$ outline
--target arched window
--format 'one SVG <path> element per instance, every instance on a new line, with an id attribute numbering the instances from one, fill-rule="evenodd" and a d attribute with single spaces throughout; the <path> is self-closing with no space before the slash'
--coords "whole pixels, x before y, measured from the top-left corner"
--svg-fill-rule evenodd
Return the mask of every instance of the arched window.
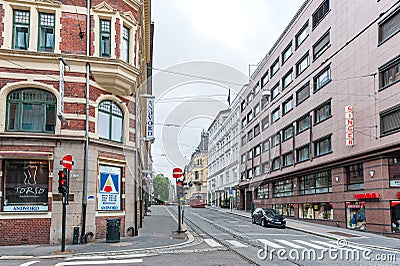
<path id="1" fill-rule="evenodd" d="M 51 93 L 44 90 L 29 88 L 25 88 L 12 91 L 7 97 L 7 112 L 6 131 L 38 132 L 54 133 L 55 129 L 56 113 L 56 107 L 57 101 L 55 96 Z"/>
<path id="2" fill-rule="evenodd" d="M 122 142 L 123 122 L 123 113 L 120 107 L 116 103 L 109 100 L 107 100 L 100 103 L 98 108 L 99 112 L 98 123 L 98 127 L 99 137 L 103 139 L 119 142 Z"/>

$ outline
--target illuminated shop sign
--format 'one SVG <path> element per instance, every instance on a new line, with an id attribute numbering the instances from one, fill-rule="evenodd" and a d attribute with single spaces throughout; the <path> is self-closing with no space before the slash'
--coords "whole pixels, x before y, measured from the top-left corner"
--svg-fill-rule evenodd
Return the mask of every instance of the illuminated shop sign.
<path id="1" fill-rule="evenodd" d="M 368 193 L 354 194 L 354 198 L 357 199 L 380 199 L 380 194 L 378 193 L 372 192 L 374 193 Z"/>
<path id="2" fill-rule="evenodd" d="M 346 146 L 354 146 L 354 124 L 353 117 L 354 119 L 353 112 L 353 107 L 349 105 L 350 106 L 345 106 L 345 117 L 346 135 Z"/>

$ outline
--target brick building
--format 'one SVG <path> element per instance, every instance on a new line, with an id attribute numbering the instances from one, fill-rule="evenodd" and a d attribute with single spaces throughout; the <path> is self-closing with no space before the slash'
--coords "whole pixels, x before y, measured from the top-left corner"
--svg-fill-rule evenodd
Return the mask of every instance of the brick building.
<path id="1" fill-rule="evenodd" d="M 61 236 L 62 202 L 58 190 L 58 173 L 62 157 L 68 154 L 73 156 L 74 165 L 70 173 L 70 196 L 67 208 L 66 237 L 67 243 L 72 243 L 74 227 L 79 227 L 82 242 L 87 233 L 93 233 L 94 237 L 100 239 L 106 236 L 106 218 L 121 218 L 121 235 L 137 233 L 144 215 L 142 189 L 135 185 L 145 183 L 139 177 L 135 183 L 135 176 L 142 176 L 141 169 L 151 168 L 150 143 L 146 141 L 145 128 L 142 122 L 146 116 L 148 100 L 140 96 L 151 93 L 151 87 L 144 82 L 148 76 L 147 66 L 151 64 L 151 45 L 150 0 L 100 0 L 86 1 L 64 0 L 30 0 L 18 1 L 0 0 L 0 138 L 0 245 L 43 244 L 60 244 Z"/>
<path id="2" fill-rule="evenodd" d="M 398 236 L 400 229 L 400 85 L 400 4 L 393 0 L 371 1 L 324 0 L 312 1 L 306 0 L 300 9 L 252 75 L 251 82 L 241 96 L 241 157 L 240 208 L 249 210 L 254 207 L 273 207 L 290 217 L 336 226 L 382 233 Z"/>

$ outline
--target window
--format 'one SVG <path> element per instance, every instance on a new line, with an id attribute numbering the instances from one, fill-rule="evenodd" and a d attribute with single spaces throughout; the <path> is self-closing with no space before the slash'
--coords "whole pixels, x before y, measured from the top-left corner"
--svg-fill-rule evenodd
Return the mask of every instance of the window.
<path id="1" fill-rule="evenodd" d="M 252 140 L 254 135 L 252 130 L 248 132 L 247 137 L 248 141 L 251 141 Z"/>
<path id="2" fill-rule="evenodd" d="M 296 160 L 297 162 L 301 162 L 306 161 L 310 159 L 310 145 L 308 144 L 306 145 L 296 149 L 297 155 Z"/>
<path id="3" fill-rule="evenodd" d="M 254 110 L 254 116 L 258 115 L 260 113 L 261 109 L 260 108 L 260 104 L 259 103 L 255 105 Z"/>
<path id="4" fill-rule="evenodd" d="M 252 169 L 248 169 L 250 170 L 247 170 L 247 178 L 249 179 L 253 178 L 253 173 Z"/>
<path id="5" fill-rule="evenodd" d="M 279 170 L 280 168 L 280 157 L 277 157 L 273 159 L 272 162 L 271 170 L 273 171 L 275 170 Z"/>
<path id="6" fill-rule="evenodd" d="M 111 55 L 111 21 L 109 20 L 100 20 L 100 50 L 100 56 L 103 57 L 110 57 Z"/>
<path id="7" fill-rule="evenodd" d="M 262 130 L 264 130 L 268 128 L 269 126 L 269 116 L 266 116 L 262 121 Z"/>
<path id="8" fill-rule="evenodd" d="M 265 140 L 262 144 L 262 150 L 263 152 L 268 151 L 270 147 L 270 143 L 268 139 L 266 142 Z"/>
<path id="9" fill-rule="evenodd" d="M 288 180 L 279 181 L 274 183 L 274 197 L 278 197 L 293 196 L 293 180 L 291 179 L 286 179 Z"/>
<path id="10" fill-rule="evenodd" d="M 282 78 L 282 87 L 285 88 L 293 81 L 293 71 L 291 68 L 286 75 Z"/>
<path id="11" fill-rule="evenodd" d="M 302 86 L 296 93 L 296 105 L 298 105 L 303 102 L 308 98 L 309 98 L 310 94 L 310 89 L 309 82 Z"/>
<path id="12" fill-rule="evenodd" d="M 363 165 L 364 164 L 360 163 L 358 164 L 354 164 L 346 167 L 346 171 L 347 187 L 348 190 L 359 190 L 364 189 L 364 182 L 363 169 Z"/>
<path id="13" fill-rule="evenodd" d="M 284 102 L 283 103 L 282 107 L 283 111 L 282 110 L 283 115 L 285 115 L 290 111 L 293 109 L 293 96 L 292 96 L 289 98 Z"/>
<path id="14" fill-rule="evenodd" d="M 250 92 L 247 96 L 247 103 L 250 103 L 252 101 L 253 97 L 253 92 Z"/>
<path id="15" fill-rule="evenodd" d="M 319 107 L 314 111 L 314 123 L 317 124 L 331 117 L 331 101 L 325 103 Z"/>
<path id="16" fill-rule="evenodd" d="M 45 51 L 52 52 L 54 49 L 54 42 L 55 22 L 55 18 L 54 14 L 39 13 L 39 51 Z"/>
<path id="17" fill-rule="evenodd" d="M 293 165 L 293 151 L 291 151 L 283 155 L 283 167 L 285 167 Z"/>
<path id="18" fill-rule="evenodd" d="M 261 81 L 261 87 L 263 87 L 268 83 L 269 79 L 268 71 L 262 76 Z"/>
<path id="19" fill-rule="evenodd" d="M 297 134 L 298 134 L 310 128 L 310 115 L 308 114 L 302 117 L 298 120 L 296 122 L 296 129 Z"/>
<path id="20" fill-rule="evenodd" d="M 29 31 L 30 19 L 30 15 L 29 11 L 18 10 L 14 10 L 13 15 L 13 49 L 26 50 L 28 49 L 29 45 Z"/>
<path id="21" fill-rule="evenodd" d="M 259 156 L 261 152 L 261 146 L 260 145 L 256 145 L 258 146 L 254 147 L 254 156 Z"/>
<path id="22" fill-rule="evenodd" d="M 332 183 L 331 172 L 329 171 L 321 171 L 323 172 L 319 172 L 304 176 L 299 177 L 300 187 L 300 194 L 305 195 L 312 194 L 325 193 L 332 192 Z"/>
<path id="23" fill-rule="evenodd" d="M 253 151 L 251 148 L 247 153 L 247 159 L 250 160 L 253 158 Z"/>
<path id="24" fill-rule="evenodd" d="M 268 105 L 269 101 L 268 97 L 262 97 L 261 100 L 261 108 L 263 109 L 264 108 Z"/>
<path id="25" fill-rule="evenodd" d="M 329 48 L 330 44 L 330 34 L 329 29 L 313 46 L 313 60 L 315 60 L 320 56 Z"/>
<path id="26" fill-rule="evenodd" d="M 122 142 L 123 126 L 123 113 L 120 107 L 116 103 L 112 101 L 107 100 L 101 102 L 98 107 L 99 111 L 98 125 L 99 137 L 103 139 L 119 142 Z"/>
<path id="27" fill-rule="evenodd" d="M 275 146 L 279 145 L 280 141 L 280 133 L 278 133 L 274 135 L 271 137 L 271 147 L 275 147 Z"/>
<path id="28" fill-rule="evenodd" d="M 254 128 L 254 136 L 258 136 L 260 133 L 260 124 L 257 124 Z"/>
<path id="29" fill-rule="evenodd" d="M 392 133 L 399 132 L 400 130 L 400 105 L 398 105 L 393 108 L 391 108 L 380 113 L 381 134 L 382 135 L 390 134 Z"/>
<path id="30" fill-rule="evenodd" d="M 290 43 L 285 49 L 282 53 L 282 64 L 284 64 L 292 54 L 292 42 L 290 42 Z"/>
<path id="31" fill-rule="evenodd" d="M 247 123 L 251 123 L 250 122 L 253 118 L 253 114 L 251 110 L 247 115 Z"/>
<path id="32" fill-rule="evenodd" d="M 330 220 L 333 221 L 333 204 L 331 203 L 301 203 L 303 204 L 299 204 L 299 218 L 308 219 Z"/>
<path id="33" fill-rule="evenodd" d="M 242 119 L 242 128 L 244 128 L 246 126 L 247 122 L 246 117 Z"/>
<path id="34" fill-rule="evenodd" d="M 325 0 L 318 8 L 313 14 L 312 17 L 313 28 L 315 28 L 319 23 L 325 16 L 329 11 L 329 0 Z"/>
<path id="35" fill-rule="evenodd" d="M 254 166 L 254 175 L 256 176 L 260 176 L 261 172 L 260 170 L 260 166 L 256 166 L 255 168 Z"/>
<path id="36" fill-rule="evenodd" d="M 269 198 L 269 188 L 268 184 L 261 186 L 257 188 L 257 199 L 265 199 Z"/>
<path id="37" fill-rule="evenodd" d="M 7 97 L 7 120 L 6 131 L 37 132 L 54 133 L 56 120 L 56 106 L 57 102 L 56 98 L 52 93 L 42 90 L 31 88 L 13 90 Z"/>
<path id="38" fill-rule="evenodd" d="M 256 95 L 260 90 L 259 82 L 258 81 L 256 85 L 253 89 L 253 94 Z"/>
<path id="39" fill-rule="evenodd" d="M 327 137 L 325 137 L 318 140 L 314 141 L 314 145 L 315 149 L 314 153 L 316 157 L 324 155 L 329 153 L 332 151 L 331 146 L 331 137 L 330 135 Z"/>
<path id="40" fill-rule="evenodd" d="M 271 77 L 273 77 L 279 69 L 279 59 L 278 57 L 272 65 L 271 65 L 270 69 Z"/>
<path id="41" fill-rule="evenodd" d="M 381 43 L 388 39 L 400 31 L 400 9 L 398 9 L 390 15 L 386 19 L 379 23 L 379 43 Z"/>
<path id="42" fill-rule="evenodd" d="M 279 94 L 280 93 L 280 89 L 279 82 L 271 89 L 271 101 L 276 98 Z"/>
<path id="43" fill-rule="evenodd" d="M 395 83 L 399 81 L 400 79 L 400 57 L 399 57 L 394 60 L 386 65 L 387 66 L 382 67 L 379 69 L 380 89 L 383 89 L 390 85 Z"/>
<path id="44" fill-rule="evenodd" d="M 389 171 L 390 187 L 400 187 L 400 156 L 398 157 L 389 158 Z"/>
<path id="45" fill-rule="evenodd" d="M 262 174 L 265 174 L 269 172 L 269 162 L 264 163 L 262 165 L 262 170 L 261 168 Z"/>
<path id="46" fill-rule="evenodd" d="M 307 37 L 308 35 L 308 20 L 303 27 L 301 29 L 296 35 L 295 37 L 295 41 L 296 49 L 302 44 Z"/>
<path id="47" fill-rule="evenodd" d="M 302 57 L 296 64 L 296 76 L 298 76 L 305 71 L 306 67 L 307 69 L 309 65 L 309 55 L 308 53 Z"/>
<path id="48" fill-rule="evenodd" d="M 241 112 L 243 112 L 246 106 L 246 102 L 244 99 L 241 104 Z"/>
<path id="49" fill-rule="evenodd" d="M 277 210 L 280 213 L 284 216 L 288 217 L 292 217 L 296 216 L 294 214 L 295 207 L 294 209 L 294 204 L 273 204 L 273 209 Z"/>
<path id="50" fill-rule="evenodd" d="M 241 163 L 245 163 L 246 161 L 246 153 L 244 153 L 243 155 L 242 153 L 241 159 Z"/>
<path id="51" fill-rule="evenodd" d="M 331 78 L 330 67 L 329 67 L 325 69 L 316 76 L 314 78 L 314 92 L 316 92 L 322 88 L 331 81 Z"/>
<path id="52" fill-rule="evenodd" d="M 282 130 L 283 140 L 284 141 L 285 141 L 293 137 L 293 126 L 291 125 L 289 126 L 288 126 Z"/>
<path id="53" fill-rule="evenodd" d="M 279 121 L 280 115 L 280 109 L 279 107 L 273 111 L 271 115 L 271 124 L 277 121 L 278 119 Z"/>
<path id="54" fill-rule="evenodd" d="M 128 63 L 129 63 L 129 52 L 130 34 L 130 30 L 126 27 L 124 25 L 122 35 L 122 44 L 121 51 L 122 49 L 121 56 L 122 60 L 123 60 Z"/>

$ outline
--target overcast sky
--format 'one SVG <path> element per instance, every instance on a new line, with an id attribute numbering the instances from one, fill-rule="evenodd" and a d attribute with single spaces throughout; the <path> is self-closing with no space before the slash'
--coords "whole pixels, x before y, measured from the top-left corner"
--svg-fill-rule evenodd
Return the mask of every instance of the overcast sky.
<path id="1" fill-rule="evenodd" d="M 302 0 L 152 0 L 152 20 L 155 25 L 154 39 L 153 80 L 153 89 L 156 96 L 155 107 L 155 133 L 156 139 L 152 149 L 155 173 L 163 172 L 165 176 L 171 176 L 172 168 L 177 167 L 184 168 L 196 146 L 199 144 L 201 130 L 207 130 L 213 119 L 220 110 L 228 107 L 227 96 L 230 88 L 233 94 L 245 83 L 249 72 L 249 65 L 256 65 L 266 54 L 293 17 L 303 2 Z M 203 60 L 210 63 L 197 63 Z"/>

